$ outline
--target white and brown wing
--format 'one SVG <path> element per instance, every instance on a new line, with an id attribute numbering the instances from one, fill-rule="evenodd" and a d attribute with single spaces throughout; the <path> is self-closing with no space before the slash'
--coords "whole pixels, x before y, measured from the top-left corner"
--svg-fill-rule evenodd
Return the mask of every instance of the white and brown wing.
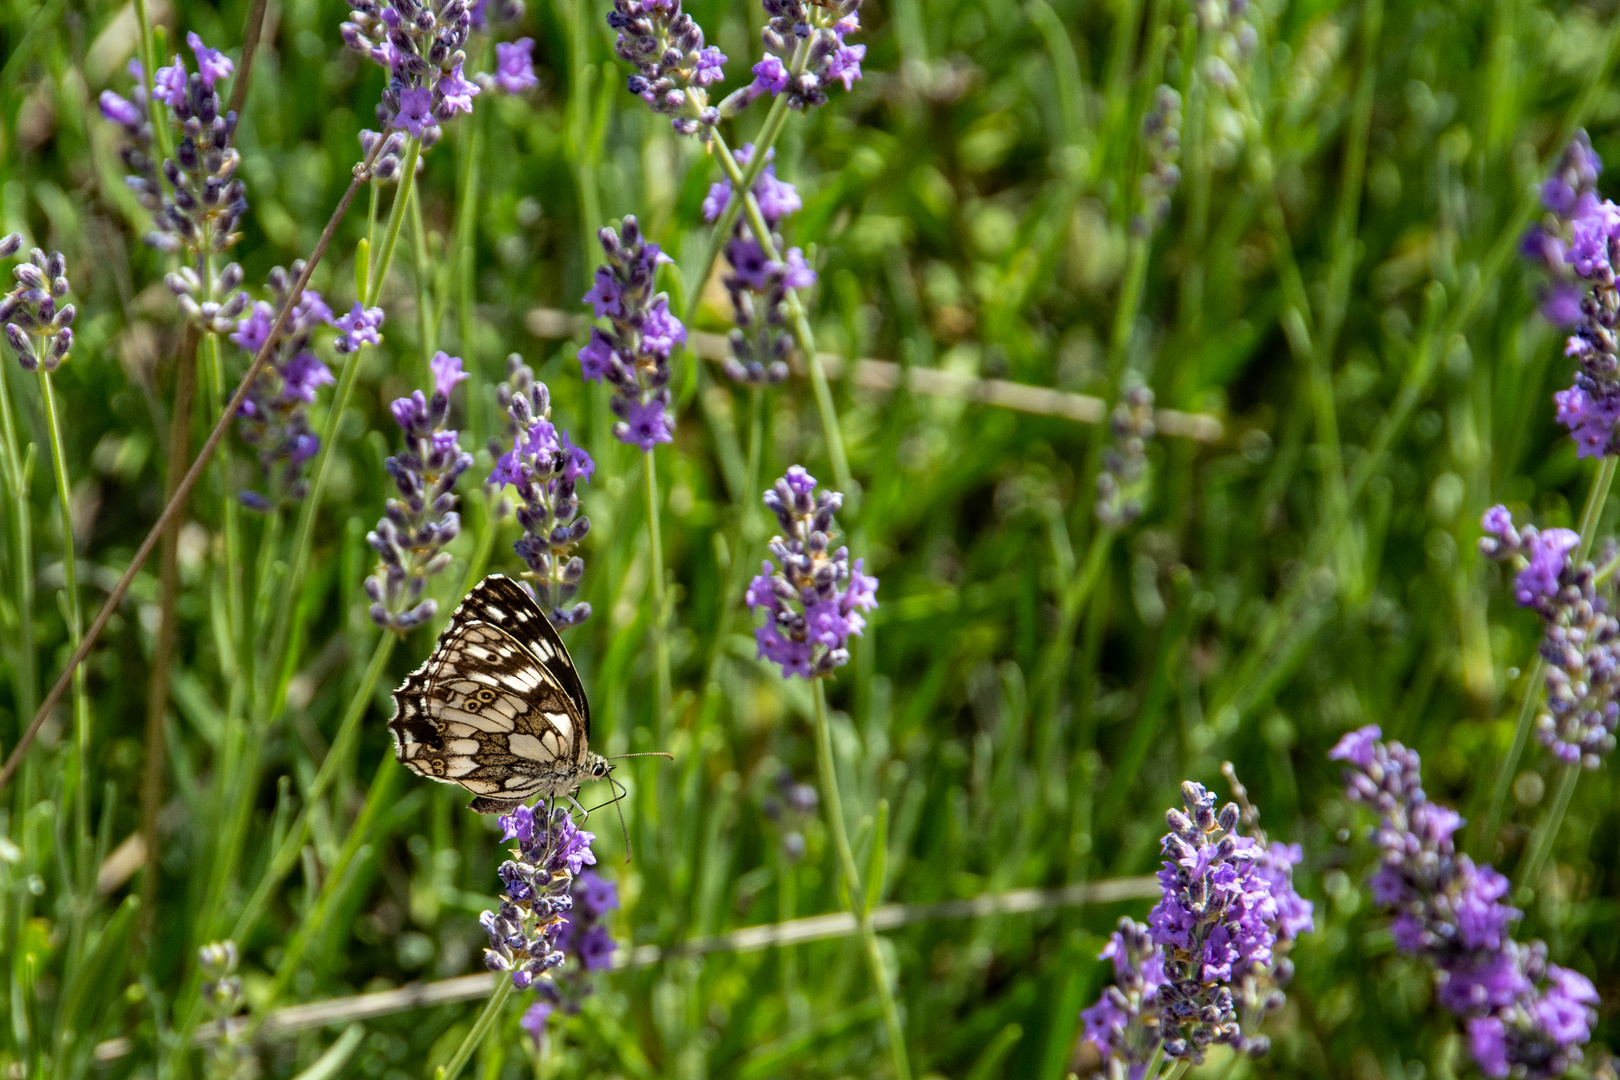
<path id="1" fill-rule="evenodd" d="M 482 585 L 456 610 L 429 659 L 394 692 L 397 713 L 389 722 L 399 761 L 419 774 L 437 781 L 457 784 L 478 796 L 471 807 L 486 814 L 500 812 L 540 795 L 552 796 L 571 792 L 584 777 L 588 731 L 572 697 L 550 668 L 502 626 L 469 615 L 501 614 L 473 601 L 484 590 Z M 544 620 L 530 600 L 530 611 Z"/>

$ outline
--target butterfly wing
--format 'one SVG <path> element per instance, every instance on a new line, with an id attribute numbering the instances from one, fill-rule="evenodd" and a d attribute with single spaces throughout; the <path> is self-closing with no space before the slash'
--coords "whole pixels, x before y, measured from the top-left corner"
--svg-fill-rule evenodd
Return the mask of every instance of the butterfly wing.
<path id="1" fill-rule="evenodd" d="M 574 705 L 587 739 L 589 734 L 589 708 L 584 689 L 575 667 L 559 634 L 523 586 L 504 575 L 491 574 L 480 582 L 457 609 L 456 617 L 486 622 L 501 627 L 514 638 L 538 660 L 563 688 Z"/>
<path id="2" fill-rule="evenodd" d="M 577 786 L 581 766 L 588 752 L 586 722 L 573 696 L 547 663 L 504 627 L 480 617 L 502 619 L 524 630 L 536 620 L 551 629 L 531 600 L 526 621 L 509 613 L 520 610 L 508 593 L 491 599 L 483 584 L 456 610 L 429 659 L 394 692 L 397 713 L 389 722 L 399 761 L 426 778 L 459 785 L 479 796 L 472 806 L 481 813 L 502 812 L 539 794 L 555 794 Z M 580 682 L 552 630 L 552 655 L 561 657 L 577 689 Z M 524 600 L 527 594 L 503 577 Z"/>

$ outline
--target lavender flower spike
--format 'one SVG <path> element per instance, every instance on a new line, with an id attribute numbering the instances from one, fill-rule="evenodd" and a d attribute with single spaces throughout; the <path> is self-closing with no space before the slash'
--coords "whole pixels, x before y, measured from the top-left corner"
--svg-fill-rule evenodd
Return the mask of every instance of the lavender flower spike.
<path id="1" fill-rule="evenodd" d="M 467 0 L 353 0 L 350 20 L 342 24 L 341 32 L 346 45 L 390 71 L 390 79 L 376 110 L 384 130 L 403 130 L 422 140 L 424 148 L 432 146 L 440 136 L 439 126 L 459 112 L 470 112 L 480 87 L 463 76 L 464 48 L 474 19 Z"/>
<path id="2" fill-rule="evenodd" d="M 254 382 L 237 415 L 239 433 L 244 442 L 257 450 L 269 493 L 245 490 L 238 495 L 245 506 L 262 512 L 304 497 L 307 485 L 302 475 L 303 466 L 317 454 L 321 442 L 309 423 L 308 412 L 319 387 L 336 381 L 324 362 L 312 351 L 313 335 L 318 327 L 332 324 L 332 313 L 316 291 L 305 289 L 272 345 L 271 359 Z M 293 281 L 302 271 L 302 262 L 294 262 L 291 273 L 277 266 L 269 276 L 269 288 L 276 306 L 259 301 L 239 323 L 229 339 L 251 355 L 266 344 L 277 311 L 287 303 Z"/>
<path id="3" fill-rule="evenodd" d="M 861 0 L 832 0 L 826 3 L 809 0 L 763 0 L 764 9 L 770 18 L 761 36 L 767 55 L 753 67 L 754 80 L 747 90 L 747 97 L 787 93 L 790 106 L 798 110 L 825 104 L 830 86 L 840 83 L 847 92 L 862 75 L 861 62 L 865 58 L 866 46 L 846 44 L 845 36 L 860 29 L 858 14 Z M 794 70 L 801 48 L 803 52 L 802 68 Z"/>
<path id="4" fill-rule="evenodd" d="M 783 533 L 772 539 L 768 549 L 781 565 L 781 571 L 768 559 L 745 593 L 748 607 L 765 609 L 768 620 L 755 630 L 759 656 L 781 665 L 784 676 L 823 677 L 848 661 L 847 638 L 861 633 L 866 623 L 860 612 L 876 608 L 877 579 L 863 573 L 863 559 L 850 563 L 846 546 L 829 552 L 834 517 L 844 497 L 835 491 L 814 495 L 816 480 L 797 464 L 764 495 L 764 503 L 776 514 Z"/>
<path id="5" fill-rule="evenodd" d="M 515 989 L 530 989 L 542 976 L 565 963 L 567 949 L 573 945 L 569 918 L 575 904 L 574 886 L 584 867 L 597 862 L 590 848 L 595 835 L 578 829 L 566 809 L 545 810 L 538 814 L 524 805 L 498 818 L 506 840 L 518 840 L 512 859 L 502 863 L 498 872 L 504 888 L 497 909 L 484 912 L 479 920 L 490 940 L 483 957 L 490 971 L 509 972 Z M 598 944 L 599 955 L 610 956 L 614 946 L 609 938 L 605 949 Z M 543 1015 L 536 1026 L 536 1038 L 544 1023 Z"/>
<path id="6" fill-rule="evenodd" d="M 615 48 L 617 56 L 637 69 L 627 82 L 629 91 L 644 100 L 655 113 L 671 116 L 671 124 L 678 134 L 693 135 L 715 126 L 722 117 L 721 109 L 709 104 L 707 87 L 723 78 L 723 66 L 727 58 L 714 46 L 705 46 L 702 28 L 681 9 L 681 0 L 614 0 L 613 10 L 607 16 L 608 25 L 619 33 Z"/>
<path id="7" fill-rule="evenodd" d="M 1297 846 L 1264 843 L 1256 812 L 1229 764 L 1224 769 L 1244 810 L 1230 802 L 1216 813 L 1214 795 L 1195 782 L 1182 784 L 1184 811 L 1172 809 L 1166 815 L 1170 831 L 1161 839 L 1166 860 L 1158 876 L 1162 894 L 1146 927 L 1125 917 L 1100 958 L 1113 960 L 1116 982 L 1082 1015 L 1087 1040 L 1102 1059 L 1091 1080 L 1141 1079 L 1156 1054 L 1197 1064 L 1210 1044 L 1223 1043 L 1250 1057 L 1262 1057 L 1271 1046 L 1267 1036 L 1245 1033 L 1282 1006 L 1293 968 L 1284 955 L 1298 935 L 1314 928 L 1312 907 L 1293 890 L 1292 868 L 1299 858 Z M 1240 835 L 1240 825 L 1252 827 L 1255 836 Z"/>
<path id="8" fill-rule="evenodd" d="M 35 247 L 27 258 L 12 269 L 16 285 L 0 298 L 0 323 L 4 324 L 6 340 L 24 370 L 36 371 L 42 366 L 51 373 L 68 358 L 74 339 L 72 327 L 77 310 L 72 303 L 58 304 L 70 291 L 65 258 L 60 252 L 47 253 Z M 11 257 L 21 248 L 22 238 L 18 233 L 0 238 L 0 258 Z"/>
<path id="9" fill-rule="evenodd" d="M 455 430 L 446 430 L 450 391 L 461 378 L 461 360 L 438 353 L 433 360 L 436 386 L 431 398 L 418 389 L 410 398 L 396 399 L 389 408 L 406 435 L 407 449 L 387 459 L 386 467 L 398 487 L 399 498 L 388 499 L 385 515 L 367 539 L 382 561 L 365 583 L 373 620 L 380 626 L 402 634 L 428 621 L 438 610 L 435 601 L 422 598 L 428 579 L 447 568 L 452 557 L 443 548 L 460 532 L 454 485 L 461 474 L 474 463 L 473 456 L 460 448 Z"/>
<path id="10" fill-rule="evenodd" d="M 1600 590 L 1600 582 L 1607 580 L 1618 556 L 1612 543 L 1604 546 L 1599 567 L 1588 561 L 1576 566 L 1571 557 L 1579 542 L 1579 535 L 1568 529 L 1537 530 L 1532 524 L 1517 530 L 1506 508 L 1498 505 L 1485 513 L 1480 550 L 1490 559 L 1520 568 L 1513 585 L 1518 605 L 1533 609 L 1545 624 L 1539 650 L 1546 666 L 1544 707 L 1535 719 L 1536 738 L 1563 762 L 1594 770 L 1614 748 L 1620 720 L 1620 620 L 1615 617 L 1612 587 Z"/>
<path id="11" fill-rule="evenodd" d="M 789 289 L 807 288 L 817 280 L 798 247 L 787 250 L 782 261 L 772 261 L 739 217 L 723 252 L 731 271 L 722 279 L 732 302 L 736 328 L 728 335 L 733 355 L 723 361 L 723 371 L 735 382 L 757 385 L 779 383 L 787 377 L 791 339 L 787 331 L 786 298 Z M 767 164 L 754 183 L 753 193 L 773 237 L 775 250 L 782 251 L 784 246 L 775 228 L 787 217 L 802 207 L 802 202 L 793 185 L 776 178 L 774 164 Z M 712 184 L 702 206 L 706 220 L 713 222 L 724 214 L 734 194 L 728 180 Z M 747 164 L 753 154 L 753 144 L 745 144 L 732 153 L 739 164 Z"/>
<path id="12" fill-rule="evenodd" d="M 550 420 L 550 393 L 516 353 L 508 357 L 508 381 L 498 387 L 498 398 L 508 413 L 507 433 L 512 449 L 503 451 L 502 443 L 491 439 L 490 452 L 497 464 L 488 479 L 491 485 L 515 487 L 521 504 L 516 515 L 525 532 L 513 547 L 528 567 L 528 575 L 538 602 L 559 629 L 584 622 L 592 612 L 588 602 L 567 606 L 576 593 L 584 571 L 584 561 L 571 551 L 588 533 L 591 521 L 579 513 L 576 485 L 591 478 L 595 465 L 586 450 L 572 445 L 566 432 L 559 433 Z"/>
<path id="13" fill-rule="evenodd" d="M 1396 742 L 1383 743 L 1378 727 L 1368 726 L 1345 735 L 1328 756 L 1345 762 L 1346 797 L 1377 809 L 1381 820 L 1371 833 L 1381 849 L 1380 867 L 1370 880 L 1374 899 L 1394 915 L 1391 926 L 1397 949 L 1426 959 L 1435 969 L 1438 1003 L 1466 1020 L 1471 1052 L 1485 1076 L 1552 1080 L 1580 1061 L 1595 1018 L 1596 991 L 1582 974 L 1547 963 L 1545 945 L 1538 940 L 1525 945 L 1513 940 L 1509 929 L 1521 913 L 1502 902 L 1510 887 L 1502 875 L 1456 851 L 1453 836 L 1464 821 L 1451 809 L 1429 802 L 1422 789 L 1419 755 Z"/>
<path id="14" fill-rule="evenodd" d="M 1146 926 L 1124 916 L 1098 959 L 1112 960 L 1115 976 L 1114 984 L 1106 988 L 1097 1002 L 1080 1013 L 1086 1038 L 1105 1061 L 1122 1065 L 1125 1078 L 1140 1080 L 1160 1044 L 1157 997 L 1164 983 L 1163 952 L 1150 936 Z M 1100 1071 L 1093 1076 L 1106 1079 L 1110 1074 Z"/>
<path id="15" fill-rule="evenodd" d="M 1190 780 L 1181 786 L 1185 813 L 1172 809 L 1165 815 L 1171 831 L 1162 838 L 1165 860 L 1158 876 L 1164 895 L 1150 914 L 1151 936 L 1164 952 L 1165 981 L 1159 992 L 1165 1055 L 1201 1061 L 1204 1049 L 1212 1043 L 1243 1044 L 1231 984 L 1250 968 L 1271 963 L 1277 913 L 1269 879 L 1257 869 L 1260 853 L 1254 839 L 1237 835 L 1239 808 L 1230 802 L 1217 814 L 1214 795 Z"/>
<path id="16" fill-rule="evenodd" d="M 201 255 L 223 253 L 241 237 L 236 229 L 247 207 L 244 182 L 235 176 L 241 158 L 232 143 L 237 121 L 236 113 L 225 110 L 218 83 L 234 71 L 232 62 L 192 33 L 187 37 L 200 71 L 189 74 L 181 55 L 154 74 L 153 98 L 166 105 L 179 132 L 174 158 L 158 163 L 153 156 L 153 135 L 142 78 L 137 77 L 131 101 L 109 91 L 101 96 L 101 114 L 121 129 L 121 157 L 130 174 L 124 180 L 153 218 L 154 229 L 146 242 L 164 251 L 183 251 L 197 264 Z M 234 299 L 205 282 L 201 290 L 191 289 L 193 307 L 228 303 Z M 187 315 L 206 329 L 218 312 L 199 314 L 188 306 Z M 241 312 L 218 316 L 228 322 Z"/>
<path id="17" fill-rule="evenodd" d="M 606 380 L 617 391 L 609 404 L 619 421 L 613 428 L 615 438 L 650 452 L 657 444 L 673 441 L 674 418 L 669 413 L 669 356 L 675 345 L 686 342 L 686 328 L 669 309 L 667 295 L 653 292 L 657 267 L 671 261 L 655 243 L 645 242 L 634 217 L 625 216 L 619 232 L 607 227 L 598 232 L 608 263 L 597 268 L 594 285 L 582 301 L 592 305 L 596 317 L 610 319 L 611 329 L 592 328 L 589 343 L 577 353 L 585 381 Z"/>
<path id="18" fill-rule="evenodd" d="M 1620 206 L 1599 197 L 1595 184 L 1603 168 L 1584 131 L 1579 131 L 1565 152 L 1558 168 L 1541 186 L 1545 219 L 1529 230 L 1521 244 L 1521 253 L 1547 270 L 1552 282 L 1542 293 L 1542 312 L 1554 322 L 1573 326 L 1564 351 L 1579 363 L 1572 386 L 1555 394 L 1556 418 L 1570 430 L 1580 457 L 1614 456 L 1620 453 L 1620 348 L 1615 331 L 1620 322 L 1620 293 L 1617 289 L 1615 269 L 1620 260 Z"/>

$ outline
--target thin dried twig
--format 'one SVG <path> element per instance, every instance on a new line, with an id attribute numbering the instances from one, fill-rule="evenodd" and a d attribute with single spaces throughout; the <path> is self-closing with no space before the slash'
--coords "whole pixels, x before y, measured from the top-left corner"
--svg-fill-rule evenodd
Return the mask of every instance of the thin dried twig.
<path id="1" fill-rule="evenodd" d="M 864 389 L 888 392 L 905 385 L 911 392 L 931 396 L 959 398 L 1037 415 L 1052 416 L 1088 424 L 1100 423 L 1107 417 L 1107 403 L 1101 398 L 994 378 L 982 378 L 935 368 L 905 367 L 892 361 L 859 358 L 851 364 L 834 353 L 817 354 L 828 378 L 848 378 Z M 1225 426 L 1217 416 L 1161 408 L 1154 413 L 1158 433 L 1213 443 L 1224 438 Z M 555 309 L 537 308 L 526 313 L 526 327 L 539 339 L 568 339 L 584 334 L 590 325 L 589 318 Z M 690 330 L 687 345 L 695 356 L 717 362 L 732 354 L 730 344 L 723 335 Z"/>
<path id="2" fill-rule="evenodd" d="M 875 929 L 890 930 L 921 922 L 1014 914 L 1158 896 L 1160 886 L 1154 877 L 1133 877 L 1070 885 L 1052 889 L 1025 889 L 958 900 L 918 905 L 888 904 L 873 909 L 870 918 Z M 387 990 L 284 1007 L 268 1014 L 260 1030 L 261 1037 L 278 1036 L 315 1028 L 355 1022 L 433 1006 L 482 999 L 494 991 L 497 975 L 485 972 Z M 615 952 L 614 970 L 649 967 L 666 959 L 720 952 L 747 952 L 854 935 L 858 929 L 854 915 L 846 911 L 736 930 L 725 934 L 696 940 L 666 950 L 652 944 Z M 128 1055 L 135 1046 L 130 1038 L 117 1038 L 97 1044 L 94 1061 L 104 1065 Z M 224 1034 L 218 1023 L 198 1027 L 193 1040 L 202 1045 Z M 246 1029 L 248 1017 L 228 1021 L 233 1031 Z"/>

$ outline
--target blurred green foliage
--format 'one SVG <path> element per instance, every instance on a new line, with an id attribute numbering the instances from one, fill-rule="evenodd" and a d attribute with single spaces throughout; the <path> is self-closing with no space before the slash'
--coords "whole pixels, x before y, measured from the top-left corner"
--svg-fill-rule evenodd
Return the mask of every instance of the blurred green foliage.
<path id="1" fill-rule="evenodd" d="M 1097 530 L 1091 504 L 1103 429 L 947 399 L 834 387 L 860 495 L 842 518 L 853 549 L 882 580 L 880 608 L 833 693 L 848 809 L 864 854 L 874 817 L 888 824 L 883 902 L 917 903 L 1150 872 L 1175 785 L 1234 761 L 1273 836 L 1306 845 L 1296 883 L 1319 907 L 1267 1059 L 1195 1076 L 1453 1077 L 1472 1068 L 1422 969 L 1399 957 L 1360 885 L 1369 855 L 1324 752 L 1346 728 L 1371 722 L 1423 752 L 1429 793 L 1480 819 L 1506 748 L 1537 630 L 1474 553 L 1480 512 L 1498 500 L 1544 524 L 1570 524 L 1590 471 L 1552 424 L 1550 397 L 1569 369 L 1514 253 L 1542 170 L 1578 122 L 1613 157 L 1615 10 L 1601 3 L 1263 0 L 1245 17 L 1257 40 L 1207 33 L 1180 0 L 898 0 L 863 10 L 866 78 L 784 131 L 776 167 L 806 198 L 787 240 L 814 250 L 821 276 L 812 311 L 823 349 L 1112 397 L 1131 380 L 1152 386 L 1161 405 L 1222 416 L 1220 441 L 1155 440 L 1146 514 L 1118 536 Z M 743 615 L 718 639 L 731 566 L 757 566 L 770 523 L 741 475 L 748 398 L 689 368 L 677 443 L 660 453 L 676 700 L 667 744 L 656 745 L 645 519 L 637 455 L 611 441 L 605 395 L 580 383 L 573 344 L 531 337 L 524 315 L 537 306 L 580 312 L 600 224 L 632 212 L 689 274 L 707 242 L 699 204 L 717 173 L 703 151 L 625 93 L 602 2 L 532 0 L 521 29 L 536 38 L 542 88 L 524 99 L 485 95 L 428 156 L 420 185 L 424 248 L 407 231 L 386 292 L 386 345 L 366 355 L 305 579 L 288 583 L 309 621 L 283 711 L 263 732 L 246 833 L 221 903 L 205 895 L 227 836 L 220 504 L 212 473 L 198 490 L 181 544 L 180 632 L 150 936 L 140 936 L 139 875 L 102 895 L 79 871 L 67 804 L 89 797 L 97 864 L 137 830 L 147 665 L 157 618 L 154 562 L 89 660 L 95 713 L 91 793 L 74 792 L 65 722 L 52 720 L 0 814 L 5 1074 L 89 1075 L 96 1040 L 134 1039 L 106 1075 L 181 1075 L 202 1065 L 172 1044 L 197 945 L 228 932 L 322 758 L 375 639 L 360 589 L 395 435 L 384 405 L 423 381 L 431 343 L 467 357 L 466 446 L 497 432 L 494 386 L 515 350 L 551 385 L 558 422 L 596 455 L 585 593 L 597 613 L 568 639 L 592 695 L 597 749 L 674 751 L 625 767 L 631 862 L 609 812 L 593 817 L 604 872 L 621 883 L 620 941 L 668 946 L 737 927 L 841 909 L 830 844 L 816 821 L 796 863 L 762 809 L 782 769 L 813 782 L 808 691 L 758 663 Z M 0 7 L 0 227 L 66 253 L 80 314 L 75 355 L 60 375 L 80 562 L 97 605 L 161 506 L 180 319 L 94 98 L 127 86 L 136 9 L 119 3 L 10 0 Z M 609 976 L 580 1015 L 555 1020 L 546 1076 L 823 1077 L 886 1075 L 882 1030 L 854 939 L 775 951 L 690 957 Z M 1060 1078 L 1076 1063 L 1077 1012 L 1102 986 L 1101 937 L 1133 903 L 919 924 L 887 935 L 918 1074 Z M 480 971 L 478 915 L 496 890 L 497 836 L 456 791 L 401 775 L 280 1004 Z M 238 139 L 250 206 L 237 256 L 251 284 L 306 253 L 344 186 L 383 77 L 340 44 L 335 0 L 272 2 Z M 1599 1038 L 1612 1040 L 1620 973 L 1620 821 L 1608 768 L 1584 779 L 1521 930 L 1594 979 L 1606 1002 Z M 358 752 L 315 806 L 303 861 L 242 945 L 247 1001 L 257 1009 L 389 753 L 381 685 Z M 367 1020 L 347 1070 L 363 1076 L 428 1076 L 468 1031 L 476 1006 L 456 1003 Z M 1160 81 L 1183 95 L 1182 183 L 1156 232 L 1133 231 L 1142 117 Z M 52 679 L 65 657 L 53 489 L 39 462 L 33 473 L 39 670 Z M 765 478 L 798 461 L 829 478 L 819 419 L 802 382 L 766 392 Z M 236 55 L 249 3 L 149 2 L 171 42 L 192 30 Z M 732 59 L 730 89 L 753 60 L 762 12 L 735 0 L 694 0 L 687 8 Z M 1550 759 L 1532 747 L 1493 861 L 1510 870 L 1545 802 Z M 344 223 L 313 285 L 347 308 L 364 199 Z M 533 1067 L 514 1007 L 474 1063 L 480 1077 L 523 1075 Z M 293 1076 L 339 1036 L 315 1029 L 259 1045 L 262 1075 Z M 480 142 L 471 279 L 453 256 L 472 131 Z M 7 359 L 24 435 L 46 453 L 37 392 Z M 470 478 L 458 556 L 469 556 L 490 515 Z M 433 643 L 425 629 L 394 651 L 390 680 L 419 664 Z M 0 697 L 0 746 L 10 749 L 22 724 L 9 678 Z M 0 607 L 11 665 L 19 617 L 9 577 Z M 724 295 L 711 285 L 697 325 L 725 329 Z M 515 573 L 508 520 L 489 566 Z M 442 612 L 466 574 L 461 560 L 439 586 Z M 738 146 L 761 120 L 760 105 L 727 136 Z M 1235 74 L 1231 90 L 1207 76 L 1214 57 Z M 248 568 L 265 539 L 250 517 Z"/>

